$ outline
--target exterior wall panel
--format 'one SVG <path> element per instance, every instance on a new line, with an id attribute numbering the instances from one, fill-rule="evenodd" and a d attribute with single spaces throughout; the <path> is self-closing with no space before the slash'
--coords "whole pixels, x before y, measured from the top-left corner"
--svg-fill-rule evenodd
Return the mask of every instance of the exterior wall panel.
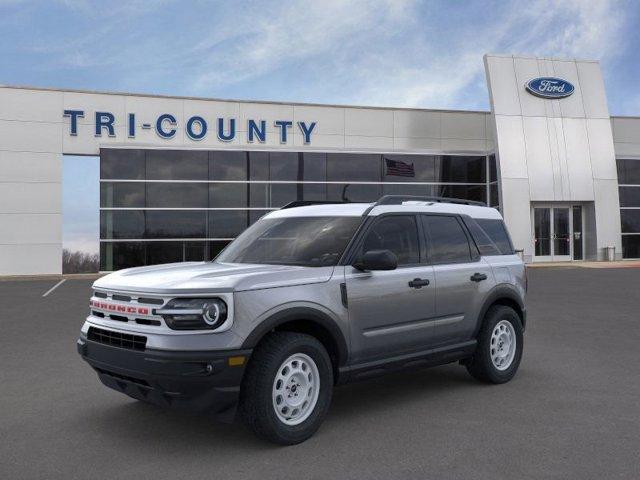
<path id="1" fill-rule="evenodd" d="M 51 274 L 57 274 L 61 273 L 62 256 L 62 243 L 44 245 L 34 244 L 22 244 L 0 245 L 0 275 L 28 275 Z"/>
<path id="2" fill-rule="evenodd" d="M 51 153 L 25 152 L 9 152 L 0 150 L 0 182 L 26 183 L 47 182 L 60 182 L 62 177 L 62 155 Z"/>
<path id="3" fill-rule="evenodd" d="M 619 212 L 614 208 L 618 197 L 609 182 L 615 182 L 615 157 L 612 148 L 612 129 L 598 120 L 609 118 L 603 79 L 598 62 L 510 56 L 486 55 L 485 60 L 493 117 L 496 125 L 497 151 L 502 171 L 502 201 L 507 219 L 507 210 L 513 203 L 522 204 L 526 193 L 531 195 L 527 201 L 578 203 L 595 201 L 596 249 L 600 253 L 604 247 L 611 244 L 621 249 Z M 572 83 L 575 89 L 571 96 L 560 99 L 545 99 L 530 94 L 525 87 L 527 81 L 538 76 L 562 78 Z M 507 221 L 514 237 L 523 240 L 529 238 L 526 243 L 515 247 L 525 249 L 525 256 L 533 255 L 533 241 L 530 233 L 531 227 L 515 220 L 510 213 Z M 511 188 L 503 183 L 510 178 L 521 178 L 525 180 L 520 189 Z M 607 202 L 602 200 L 604 193 L 615 198 Z M 512 81 L 515 77 L 515 92 Z M 541 122 L 546 121 L 546 130 Z M 547 145 L 549 153 L 544 152 Z"/>

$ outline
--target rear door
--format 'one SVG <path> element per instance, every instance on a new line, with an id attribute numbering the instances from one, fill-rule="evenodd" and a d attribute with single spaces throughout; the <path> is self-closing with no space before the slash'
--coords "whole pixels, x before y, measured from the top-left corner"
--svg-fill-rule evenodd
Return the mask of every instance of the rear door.
<path id="1" fill-rule="evenodd" d="M 472 338 L 476 324 L 476 315 L 480 305 L 494 282 L 491 267 L 483 261 L 475 245 L 461 219 L 455 215 L 422 215 L 421 218 L 427 241 L 428 260 L 433 265 L 436 284 L 436 319 L 434 323 L 434 342 L 438 345 L 454 344 Z"/>
<path id="2" fill-rule="evenodd" d="M 435 315 L 435 295 L 433 267 L 424 263 L 424 245 L 420 239 L 418 217 L 412 214 L 390 214 L 375 218 L 361 239 L 355 254 L 355 259 L 368 250 L 388 249 L 398 256 L 398 268 L 390 271 L 374 271 L 362 272 L 349 265 L 345 266 L 345 271 L 353 360 L 358 362 L 393 356 L 405 352 L 427 348 L 431 341 L 433 330 L 432 322 Z"/>

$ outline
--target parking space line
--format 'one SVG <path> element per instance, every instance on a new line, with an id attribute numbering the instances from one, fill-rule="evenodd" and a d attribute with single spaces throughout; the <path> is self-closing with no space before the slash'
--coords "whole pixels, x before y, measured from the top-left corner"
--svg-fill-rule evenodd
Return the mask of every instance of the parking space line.
<path id="1" fill-rule="evenodd" d="M 46 297 L 58 287 L 66 281 L 66 279 L 62 279 L 61 281 L 56 284 L 50 289 L 43 294 L 42 297 Z"/>

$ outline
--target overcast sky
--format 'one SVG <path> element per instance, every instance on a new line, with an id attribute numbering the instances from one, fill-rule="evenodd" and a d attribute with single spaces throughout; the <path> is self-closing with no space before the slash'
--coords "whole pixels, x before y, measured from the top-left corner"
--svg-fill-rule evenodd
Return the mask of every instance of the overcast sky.
<path id="1" fill-rule="evenodd" d="M 96 2 L 78 0 L 54 1 L 0 0 L 0 83 L 5 84 L 261 100 L 489 110 L 482 58 L 483 53 L 517 53 L 602 60 L 611 114 L 640 116 L 640 1 L 588 0 L 541 1 L 444 1 L 374 0 L 298 2 L 284 1 L 191 1 L 139 0 Z M 65 221 L 77 221 L 65 215 Z"/>

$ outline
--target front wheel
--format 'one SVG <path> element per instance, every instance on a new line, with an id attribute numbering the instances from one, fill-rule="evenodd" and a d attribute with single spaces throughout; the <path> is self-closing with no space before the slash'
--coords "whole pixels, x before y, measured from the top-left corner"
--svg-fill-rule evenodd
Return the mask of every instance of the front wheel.
<path id="1" fill-rule="evenodd" d="M 331 361 L 323 345 L 312 336 L 293 332 L 275 332 L 268 335 L 256 348 L 252 356 L 242 383 L 240 402 L 240 412 L 246 424 L 260 437 L 272 442 L 284 445 L 290 445 L 302 442 L 314 434 L 322 422 L 327 412 L 331 401 L 333 384 L 333 374 Z"/>
<path id="2" fill-rule="evenodd" d="M 519 315 L 511 308 L 500 304 L 490 308 L 486 314 L 478 338 L 477 350 L 466 365 L 468 372 L 475 378 L 484 382 L 498 384 L 507 382 L 512 379 L 518 370 L 523 350 L 523 339 L 522 326 Z"/>

